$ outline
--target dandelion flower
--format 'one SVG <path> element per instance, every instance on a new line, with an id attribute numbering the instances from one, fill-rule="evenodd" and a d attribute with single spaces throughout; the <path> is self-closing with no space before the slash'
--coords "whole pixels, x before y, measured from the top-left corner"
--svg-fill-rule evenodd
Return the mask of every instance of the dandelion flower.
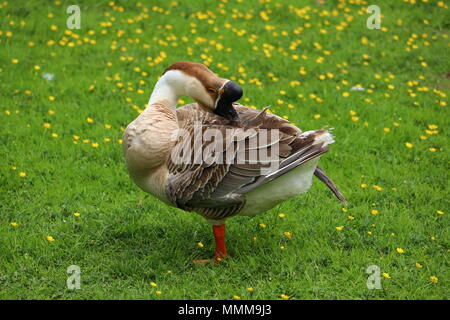
<path id="1" fill-rule="evenodd" d="M 407 148 L 412 148 L 413 146 L 413 144 L 409 142 L 406 142 L 405 145 Z"/>
<path id="2" fill-rule="evenodd" d="M 334 228 L 338 231 L 342 231 L 344 228 L 344 226 L 338 226 Z"/>
<path id="3" fill-rule="evenodd" d="M 292 237 L 292 233 L 290 232 L 285 232 L 283 233 L 284 235 L 285 236 L 289 239 L 293 238 Z"/>
<path id="4" fill-rule="evenodd" d="M 287 216 L 283 213 L 281 213 L 277 216 L 280 218 L 284 218 Z"/>
<path id="5" fill-rule="evenodd" d="M 233 298 L 233 300 L 239 300 L 242 298 L 240 296 L 234 295 Z"/>
<path id="6" fill-rule="evenodd" d="M 281 298 L 284 300 L 288 300 L 289 298 L 289 296 L 285 294 L 281 294 L 280 297 Z"/>
<path id="7" fill-rule="evenodd" d="M 204 246 L 202 242 L 198 242 L 197 245 L 199 248 L 203 248 Z"/>
<path id="8" fill-rule="evenodd" d="M 430 276 L 430 278 L 429 278 L 432 283 L 438 283 L 439 280 L 438 277 L 434 276 Z"/>
<path id="9" fill-rule="evenodd" d="M 76 212 L 72 214 L 76 217 L 80 217 L 81 214 L 78 212 Z"/>
<path id="10" fill-rule="evenodd" d="M 373 209 L 369 212 L 373 215 L 376 215 L 380 212 L 378 210 L 374 209 Z"/>
<path id="11" fill-rule="evenodd" d="M 16 222 L 11 222 L 10 225 L 15 228 L 19 227 L 18 226 L 18 223 Z"/>
<path id="12" fill-rule="evenodd" d="M 52 243 L 53 242 L 56 240 L 51 236 L 47 236 L 47 238 L 46 238 L 48 242 Z"/>
<path id="13" fill-rule="evenodd" d="M 405 251 L 401 248 L 397 248 L 396 250 L 399 254 L 403 254 L 404 252 Z"/>
<path id="14" fill-rule="evenodd" d="M 24 172 L 19 172 L 19 177 L 23 178 L 26 177 L 26 173 Z"/>
<path id="15" fill-rule="evenodd" d="M 382 274 L 384 278 L 389 279 L 391 279 L 391 276 L 387 273 L 383 272 L 385 273 Z"/>
<path id="16" fill-rule="evenodd" d="M 150 285 L 152 287 L 157 287 L 157 284 L 155 282 L 151 282 Z"/>
<path id="17" fill-rule="evenodd" d="M 419 269 L 423 268 L 423 267 L 420 263 L 416 262 L 415 265 L 415 267 Z"/>

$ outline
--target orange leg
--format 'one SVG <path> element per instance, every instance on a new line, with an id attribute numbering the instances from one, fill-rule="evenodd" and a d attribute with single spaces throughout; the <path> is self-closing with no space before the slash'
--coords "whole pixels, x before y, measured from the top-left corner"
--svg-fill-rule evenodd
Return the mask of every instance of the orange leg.
<path id="1" fill-rule="evenodd" d="M 213 231 L 215 239 L 216 246 L 215 251 L 215 261 L 219 263 L 221 259 L 228 256 L 228 254 L 226 250 L 225 241 L 225 224 L 221 224 L 223 225 L 213 225 Z"/>

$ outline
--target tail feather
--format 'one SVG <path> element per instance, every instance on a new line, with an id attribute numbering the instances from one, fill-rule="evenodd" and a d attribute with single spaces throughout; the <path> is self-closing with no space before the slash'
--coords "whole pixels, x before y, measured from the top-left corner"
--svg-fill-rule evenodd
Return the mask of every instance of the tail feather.
<path id="1" fill-rule="evenodd" d="M 343 195 L 340 192 L 336 186 L 332 181 L 326 174 L 323 169 L 317 166 L 315 171 L 314 173 L 318 179 L 325 183 L 327 186 L 340 201 L 346 205 L 347 205 L 347 202 Z"/>

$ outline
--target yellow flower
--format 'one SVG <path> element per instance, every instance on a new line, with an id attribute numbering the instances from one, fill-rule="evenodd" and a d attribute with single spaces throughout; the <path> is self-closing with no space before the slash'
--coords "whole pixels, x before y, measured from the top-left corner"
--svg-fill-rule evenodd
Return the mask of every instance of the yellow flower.
<path id="1" fill-rule="evenodd" d="M 250 287 L 246 289 L 248 290 L 246 291 L 252 292 L 255 290 L 251 287 Z"/>
<path id="2" fill-rule="evenodd" d="M 284 218 L 287 216 L 283 213 L 281 213 L 277 216 L 280 218 Z"/>
<path id="3" fill-rule="evenodd" d="M 372 209 L 370 213 L 373 215 L 376 215 L 380 212 L 378 210 L 374 209 Z"/>
<path id="4" fill-rule="evenodd" d="M 155 287 L 157 287 L 157 284 L 155 282 L 151 282 L 150 285 L 150 286 Z"/>
<path id="5" fill-rule="evenodd" d="M 50 241 L 50 243 L 55 241 L 55 239 L 51 236 L 47 236 L 47 238 L 46 238 L 49 243 Z"/>
<path id="6" fill-rule="evenodd" d="M 92 147 L 97 148 L 99 147 L 99 143 L 95 142 L 91 144 Z"/>
<path id="7" fill-rule="evenodd" d="M 351 94 L 348 92 L 343 92 L 342 95 L 343 97 L 347 97 Z"/>
<path id="8" fill-rule="evenodd" d="M 55 97 L 54 96 L 50 96 L 48 97 L 49 101 L 54 101 L 55 99 Z"/>
<path id="9" fill-rule="evenodd" d="M 315 114 L 314 117 L 314 119 L 320 119 L 321 117 L 321 115 L 319 114 Z"/>
<path id="10" fill-rule="evenodd" d="M 373 188 L 378 191 L 382 191 L 383 189 L 383 188 L 377 185 L 373 185 Z"/>
<path id="11" fill-rule="evenodd" d="M 204 246 L 202 242 L 198 242 L 197 245 L 199 248 L 203 248 Z"/>
<path id="12" fill-rule="evenodd" d="M 19 172 L 19 177 L 23 178 L 26 177 L 26 173 L 24 172 Z"/>
<path id="13" fill-rule="evenodd" d="M 391 279 L 391 277 L 388 273 L 384 273 L 382 274 L 384 278 L 389 279 Z"/>
<path id="14" fill-rule="evenodd" d="M 289 298 L 289 296 L 285 294 L 281 294 L 280 297 L 281 298 L 284 300 L 288 300 Z"/>
<path id="15" fill-rule="evenodd" d="M 386 127 L 383 128 L 384 132 L 388 133 L 389 131 L 390 133 L 390 128 Z"/>
<path id="16" fill-rule="evenodd" d="M 233 300 L 239 300 L 242 298 L 239 296 L 235 295 L 234 297 L 233 295 Z"/>
<path id="17" fill-rule="evenodd" d="M 18 223 L 16 222 L 11 222 L 10 225 L 15 228 L 18 227 Z"/>
<path id="18" fill-rule="evenodd" d="M 342 231 L 344 227 L 345 226 L 338 226 L 334 228 L 338 231 Z"/>
<path id="19" fill-rule="evenodd" d="M 424 267 L 419 263 L 417 261 L 415 264 L 416 268 L 420 269 Z"/>
<path id="20" fill-rule="evenodd" d="M 283 233 L 284 235 L 285 236 L 289 239 L 293 238 L 292 237 L 292 233 L 290 232 L 285 232 Z"/>
<path id="21" fill-rule="evenodd" d="M 44 123 L 43 126 L 48 129 L 51 128 L 51 124 L 49 123 Z"/>
<path id="22" fill-rule="evenodd" d="M 353 216 L 348 216 L 347 218 L 350 220 L 354 220 L 356 218 Z"/>
<path id="23" fill-rule="evenodd" d="M 57 133 L 53 133 L 50 135 L 54 138 L 58 138 L 58 134 Z"/>
<path id="24" fill-rule="evenodd" d="M 12 59 L 11 62 L 15 64 L 16 64 L 20 61 L 17 59 Z"/>
<path id="25" fill-rule="evenodd" d="M 407 148 L 412 148 L 413 146 L 413 144 L 409 142 L 406 142 L 405 145 Z"/>
<path id="26" fill-rule="evenodd" d="M 155 291 L 156 296 L 157 295 L 161 295 L 162 292 L 159 290 L 157 291 Z"/>
<path id="27" fill-rule="evenodd" d="M 438 283 L 439 280 L 438 277 L 434 276 L 430 276 L 430 278 L 429 278 L 432 283 Z"/>
<path id="28" fill-rule="evenodd" d="M 266 225 L 262 223 L 258 225 L 261 227 L 259 228 L 266 228 Z"/>
<path id="29" fill-rule="evenodd" d="M 364 184 L 364 183 L 360 185 L 362 188 L 366 188 L 367 186 L 367 184 Z"/>
<path id="30" fill-rule="evenodd" d="M 444 215 L 444 212 L 440 210 L 438 210 L 435 212 L 439 215 Z"/>
<path id="31" fill-rule="evenodd" d="M 72 214 L 76 217 L 80 217 L 81 214 L 78 212 L 76 212 Z"/>
<path id="32" fill-rule="evenodd" d="M 91 123 L 95 122 L 94 121 L 92 118 L 88 117 L 86 118 L 86 122 Z"/>
<path id="33" fill-rule="evenodd" d="M 403 254 L 404 252 L 405 251 L 401 248 L 397 248 L 396 250 L 399 254 Z"/>

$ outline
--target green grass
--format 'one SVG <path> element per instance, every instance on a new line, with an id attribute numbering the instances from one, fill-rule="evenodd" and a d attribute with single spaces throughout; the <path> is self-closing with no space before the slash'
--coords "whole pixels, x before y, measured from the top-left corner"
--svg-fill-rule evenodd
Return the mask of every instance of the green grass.
<path id="1" fill-rule="evenodd" d="M 117 6 L 105 2 L 77 1 L 81 8 L 81 29 L 66 35 L 66 8 L 74 1 L 1 1 L 0 8 L 0 284 L 0 299 L 229 299 L 279 299 L 282 293 L 293 299 L 448 299 L 449 209 L 448 107 L 450 59 L 449 10 L 443 1 L 377 1 L 383 15 L 381 30 L 367 30 L 365 4 L 341 4 L 337 1 L 226 1 L 219 2 L 159 1 L 154 5 L 117 1 Z M 145 106 L 155 81 L 165 68 L 179 59 L 203 62 L 222 77 L 238 80 L 245 91 L 242 103 L 260 108 L 270 104 L 272 112 L 286 117 L 304 130 L 333 127 L 336 142 L 320 163 L 348 199 L 348 213 L 317 179 L 309 192 L 254 218 L 239 217 L 228 220 L 227 243 L 231 257 L 218 266 L 197 266 L 191 260 L 212 256 L 213 242 L 210 226 L 199 216 L 168 207 L 137 188 L 128 177 L 119 142 L 124 127 L 138 115 L 137 111 Z M 367 266 L 376 265 L 391 278 L 382 277 L 382 290 L 367 290 Z M 81 267 L 81 290 L 66 289 L 67 267 L 74 264 Z M 45 72 L 56 75 L 51 81 L 42 78 Z M 349 90 L 359 83 L 366 91 Z M 292 239 L 285 238 L 283 232 L 292 232 Z M 267 22 L 259 15 L 266 11 Z M 302 66 L 307 74 L 298 73 Z"/>

